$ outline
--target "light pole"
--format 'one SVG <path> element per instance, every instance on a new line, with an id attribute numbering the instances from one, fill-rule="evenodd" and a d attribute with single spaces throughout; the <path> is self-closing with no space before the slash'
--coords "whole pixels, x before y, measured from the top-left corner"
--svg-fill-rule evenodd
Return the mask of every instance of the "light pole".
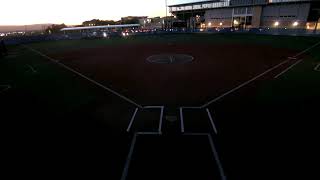
<path id="1" fill-rule="evenodd" d="M 165 7 L 166 12 L 165 17 L 165 30 L 167 30 L 167 25 L 168 27 L 167 23 L 168 25 L 167 16 L 167 6 L 168 8 L 167 4 L 167 0 L 165 0 L 165 4 L 166 8 Z"/>
<path id="2" fill-rule="evenodd" d="M 167 0 L 165 0 L 166 12 L 166 17 L 167 15 L 167 9 L 168 5 Z"/>

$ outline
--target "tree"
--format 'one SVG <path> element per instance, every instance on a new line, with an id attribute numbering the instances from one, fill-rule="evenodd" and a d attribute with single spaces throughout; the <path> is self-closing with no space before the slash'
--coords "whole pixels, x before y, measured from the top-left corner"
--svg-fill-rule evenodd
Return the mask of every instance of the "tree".
<path id="1" fill-rule="evenodd" d="M 85 21 L 81 24 L 84 26 L 99 26 L 110 25 L 114 25 L 118 24 L 118 23 L 112 20 L 106 20 L 92 19 L 93 20 Z"/>
<path id="2" fill-rule="evenodd" d="M 61 31 L 60 30 L 67 27 L 64 23 L 62 24 L 54 24 L 48 27 L 45 31 L 45 32 L 49 34 L 56 33 L 60 33 Z"/>
<path id="3" fill-rule="evenodd" d="M 137 17 L 131 17 L 133 18 L 129 17 L 127 18 L 122 18 L 121 23 L 124 24 L 139 24 L 139 18 Z"/>

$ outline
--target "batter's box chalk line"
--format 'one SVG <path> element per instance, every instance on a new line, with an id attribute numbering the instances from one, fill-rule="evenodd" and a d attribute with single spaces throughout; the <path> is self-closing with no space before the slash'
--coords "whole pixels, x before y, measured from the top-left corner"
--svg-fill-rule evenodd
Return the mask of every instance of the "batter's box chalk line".
<path id="1" fill-rule="evenodd" d="M 158 127 L 158 131 L 157 133 L 161 134 L 162 132 L 162 126 L 163 122 L 164 110 L 165 106 L 144 106 L 144 107 L 140 109 L 141 110 L 150 109 L 160 109 L 159 123 Z M 130 132 L 130 128 L 131 129 L 134 122 L 135 118 L 137 114 L 138 113 L 139 109 L 140 108 L 135 108 L 135 110 L 132 116 L 128 126 L 126 130 L 128 132 Z"/>

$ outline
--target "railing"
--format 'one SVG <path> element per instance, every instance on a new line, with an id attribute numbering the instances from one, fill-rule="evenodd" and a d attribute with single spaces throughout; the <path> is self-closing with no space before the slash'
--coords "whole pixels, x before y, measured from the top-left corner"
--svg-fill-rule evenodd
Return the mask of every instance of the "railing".
<path id="1" fill-rule="evenodd" d="M 274 35 L 297 36 L 311 36 L 320 37 L 320 29 L 316 30 L 298 29 L 272 28 L 257 28 L 245 29 L 223 28 L 217 28 L 199 29 L 177 28 L 145 32 L 132 34 L 132 36 L 147 36 L 152 35 L 173 34 L 196 33 L 204 33 L 217 34 L 221 33 L 226 34 L 242 34 L 240 33 L 259 34 Z M 33 36 L 11 37 L 4 40 L 6 44 L 12 45 L 28 43 L 48 41 L 67 40 L 78 39 L 82 39 L 85 37 L 78 33 L 67 36 L 61 34 L 55 35 L 45 35 Z"/>
<path id="2" fill-rule="evenodd" d="M 269 3 L 276 3 L 289 2 L 293 2 L 306 1 L 313 1 L 311 0 L 268 0 Z"/>
<path id="3" fill-rule="evenodd" d="M 243 5 L 258 5 L 275 3 L 296 2 L 313 1 L 317 1 L 315 0 L 230 0 L 232 1 L 226 0 L 228 1 L 220 2 L 216 2 L 208 3 L 204 2 L 204 3 L 199 2 L 199 4 L 184 5 L 180 5 L 169 7 L 169 11 L 172 12 L 186 11 L 195 10 L 209 9 L 225 7 L 229 7 Z"/>
<path id="4" fill-rule="evenodd" d="M 231 0 L 231 6 L 247 5 L 258 5 L 267 4 L 269 0 Z"/>
<path id="5" fill-rule="evenodd" d="M 320 37 L 320 29 L 316 30 L 298 29 L 276 28 L 261 28 L 241 29 L 237 29 L 239 30 L 232 28 L 212 28 L 204 31 L 202 32 L 213 33 L 242 33 L 257 34 L 274 35 L 293 36 L 315 36 Z"/>
<path id="6" fill-rule="evenodd" d="M 215 8 L 226 7 L 230 6 L 230 1 L 227 1 L 223 2 L 218 2 L 208 3 L 198 4 L 190 5 L 186 5 L 175 7 L 169 7 L 169 11 L 172 12 L 186 11 L 191 10 L 195 10 L 208 9 Z"/>

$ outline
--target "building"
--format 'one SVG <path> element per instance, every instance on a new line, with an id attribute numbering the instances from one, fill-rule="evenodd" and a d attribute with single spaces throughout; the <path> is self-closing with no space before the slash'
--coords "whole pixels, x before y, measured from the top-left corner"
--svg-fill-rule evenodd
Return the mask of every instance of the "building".
<path id="1" fill-rule="evenodd" d="M 138 16 L 127 16 L 129 17 L 125 17 L 121 18 L 121 23 L 127 24 L 130 23 L 140 24 L 142 29 L 168 29 L 172 28 L 172 25 L 175 20 L 174 16 L 160 17 L 156 17 Z"/>
<path id="2" fill-rule="evenodd" d="M 163 18 L 159 17 L 154 17 L 152 18 L 147 18 L 142 21 L 140 21 L 141 28 L 146 29 L 163 29 L 164 27 L 164 22 Z"/>
<path id="3" fill-rule="evenodd" d="M 140 28 L 142 26 L 139 24 L 124 24 L 120 25 L 115 25 L 95 26 L 75 27 L 64 28 L 60 30 L 66 35 L 66 37 L 73 39 L 88 38 L 108 38 L 114 36 L 120 36 L 120 35 L 124 36 L 128 36 L 129 32 L 133 32 L 135 30 Z"/>
<path id="4" fill-rule="evenodd" d="M 169 11 L 179 19 L 185 22 L 187 28 L 215 28 L 217 27 L 228 28 L 232 27 L 241 29 L 256 28 L 290 28 L 315 30 L 320 28 L 320 0 L 212 0 L 210 1 L 204 1 L 191 3 L 172 5 L 169 6 Z"/>
<path id="5" fill-rule="evenodd" d="M 148 20 L 148 16 L 128 16 L 126 17 L 122 17 L 121 19 L 121 23 L 124 24 L 139 24 L 143 25 Z"/>
<path id="6" fill-rule="evenodd" d="M 166 17 L 157 17 L 149 18 L 142 24 L 140 25 L 144 28 L 149 29 L 171 29 L 173 25 L 173 23 L 177 20 L 173 17 L 175 16 L 168 16 Z"/>

